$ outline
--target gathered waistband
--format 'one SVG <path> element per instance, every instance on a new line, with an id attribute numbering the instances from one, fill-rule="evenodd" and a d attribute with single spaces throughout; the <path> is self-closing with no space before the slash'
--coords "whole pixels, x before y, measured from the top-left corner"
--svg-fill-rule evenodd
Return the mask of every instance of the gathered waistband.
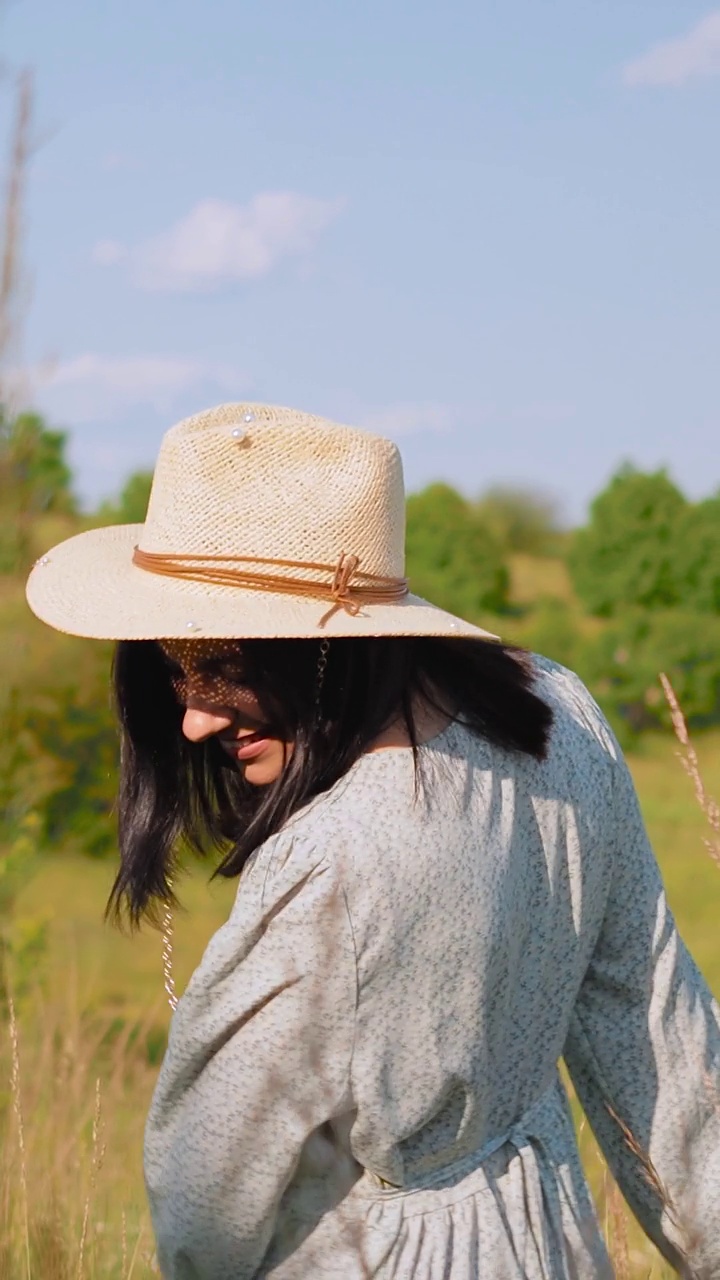
<path id="1" fill-rule="evenodd" d="M 443 1202 L 449 1204 L 489 1187 L 486 1176 L 497 1176 L 513 1154 L 519 1152 L 534 1140 L 542 1142 L 558 1134 L 558 1125 L 567 1122 L 562 1085 L 557 1077 L 534 1103 L 506 1130 L 489 1140 L 479 1148 L 450 1163 L 425 1175 L 419 1175 L 401 1186 L 390 1184 L 367 1169 L 355 1185 L 352 1194 L 364 1200 L 385 1202 L 407 1197 L 414 1200 L 425 1192 L 432 1193 L 433 1205 L 437 1206 L 439 1192 Z"/>

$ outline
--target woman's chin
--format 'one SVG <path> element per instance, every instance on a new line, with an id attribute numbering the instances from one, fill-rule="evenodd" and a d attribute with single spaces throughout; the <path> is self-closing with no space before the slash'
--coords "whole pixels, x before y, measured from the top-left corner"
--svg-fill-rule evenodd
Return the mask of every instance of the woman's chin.
<path id="1" fill-rule="evenodd" d="M 260 755 L 254 758 L 238 762 L 246 781 L 253 786 L 264 786 L 275 782 L 282 772 L 286 763 L 286 752 L 283 748 L 283 744 L 277 741 L 272 741 L 266 750 Z"/>
<path id="2" fill-rule="evenodd" d="M 242 772 L 245 779 L 250 785 L 259 787 L 271 784 L 279 776 L 278 772 L 269 769 L 260 764 L 243 765 Z"/>

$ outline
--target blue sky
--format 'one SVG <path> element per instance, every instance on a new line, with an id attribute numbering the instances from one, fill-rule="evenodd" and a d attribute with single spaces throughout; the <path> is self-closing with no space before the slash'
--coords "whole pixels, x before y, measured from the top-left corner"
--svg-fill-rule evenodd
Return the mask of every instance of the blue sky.
<path id="1" fill-rule="evenodd" d="M 327 0 L 187 0 L 150 4 L 146 0 L 15 0 L 0 17 L 4 66 L 32 65 L 36 76 L 36 150 L 28 192 L 26 257 L 32 288 L 22 350 L 34 401 L 71 433 L 71 455 L 87 502 L 118 489 L 126 472 L 152 462 L 163 430 L 180 417 L 222 400 L 249 398 L 294 406 L 390 434 L 401 444 L 409 489 L 442 477 L 473 495 L 494 482 L 529 485 L 557 494 L 568 520 L 581 520 L 588 500 L 625 457 L 646 468 L 666 465 L 690 496 L 708 495 L 720 486 L 720 256 L 717 251 L 720 177 L 716 156 L 720 85 L 720 11 L 684 0 L 366 0 L 357 5 Z M 4 131 L 11 102 L 8 76 L 0 87 Z"/>

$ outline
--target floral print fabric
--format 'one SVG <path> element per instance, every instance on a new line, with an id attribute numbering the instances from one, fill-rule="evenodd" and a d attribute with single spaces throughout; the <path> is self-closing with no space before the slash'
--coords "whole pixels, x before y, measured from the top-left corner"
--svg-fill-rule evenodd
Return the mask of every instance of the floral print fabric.
<path id="1" fill-rule="evenodd" d="M 175 1013 L 146 1131 L 146 1179 L 162 1274 L 170 1280 L 249 1280 L 253 1277 L 340 1277 L 344 1280 L 594 1280 L 612 1275 L 582 1171 L 557 1061 L 564 1056 L 585 1109 L 630 1206 L 672 1264 L 697 1277 L 720 1277 L 720 1012 L 675 929 L 626 766 L 603 716 L 575 675 L 537 658 L 538 687 L 556 712 L 550 750 L 544 762 L 496 748 L 455 723 L 422 748 L 418 788 L 410 750 L 388 749 L 365 755 L 331 790 L 311 803 L 255 853 L 241 879 L 231 917 L 212 939 Z"/>

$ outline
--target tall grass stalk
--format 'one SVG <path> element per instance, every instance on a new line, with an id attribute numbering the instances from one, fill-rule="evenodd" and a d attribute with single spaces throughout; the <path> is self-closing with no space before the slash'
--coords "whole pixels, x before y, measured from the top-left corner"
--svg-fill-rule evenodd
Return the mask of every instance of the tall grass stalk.
<path id="1" fill-rule="evenodd" d="M 121 1216 L 121 1274 L 124 1280 L 127 1275 L 127 1231 L 126 1214 L 123 1209 Z"/>
<path id="2" fill-rule="evenodd" d="M 676 753 L 694 788 L 696 799 L 706 818 L 713 834 L 712 838 L 703 838 L 707 850 L 716 865 L 720 868 L 720 805 L 716 799 L 707 793 L 700 769 L 697 754 L 690 738 L 685 717 L 671 682 L 665 673 L 661 673 L 659 677 L 670 711 L 673 729 L 682 749 Z"/>
<path id="3" fill-rule="evenodd" d="M 628 1238 L 628 1227 L 625 1209 L 621 1194 L 615 1182 L 611 1180 L 607 1192 L 607 1201 L 610 1221 L 612 1226 L 611 1254 L 616 1275 L 616 1280 L 631 1280 L 630 1260 Z"/>
<path id="4" fill-rule="evenodd" d="M 19 1041 L 14 1001 L 9 991 L 9 985 L 6 977 L 5 988 L 8 992 L 9 1026 L 12 1058 L 11 1077 L 11 1090 L 16 1121 L 20 1164 L 19 1170 L 26 1273 L 27 1280 L 31 1280 L 27 1174 L 24 1125 L 21 1094 Z"/>
<path id="5" fill-rule="evenodd" d="M 105 1147 L 100 1145 L 101 1103 L 100 1081 L 99 1076 L 96 1080 L 95 1101 L 95 1110 L 93 1118 L 90 1184 L 85 1204 L 79 1250 L 78 1269 L 78 1280 L 83 1280 L 84 1274 L 84 1260 L 91 1201 L 96 1186 L 97 1176 L 105 1154 Z"/>
<path id="6" fill-rule="evenodd" d="M 143 1219 L 140 1225 L 132 1256 L 127 1274 L 126 1280 L 132 1280 L 137 1260 L 139 1255 L 140 1247 L 145 1228 L 145 1223 Z M 123 1280 L 125 1280 L 125 1273 L 123 1268 Z"/>

